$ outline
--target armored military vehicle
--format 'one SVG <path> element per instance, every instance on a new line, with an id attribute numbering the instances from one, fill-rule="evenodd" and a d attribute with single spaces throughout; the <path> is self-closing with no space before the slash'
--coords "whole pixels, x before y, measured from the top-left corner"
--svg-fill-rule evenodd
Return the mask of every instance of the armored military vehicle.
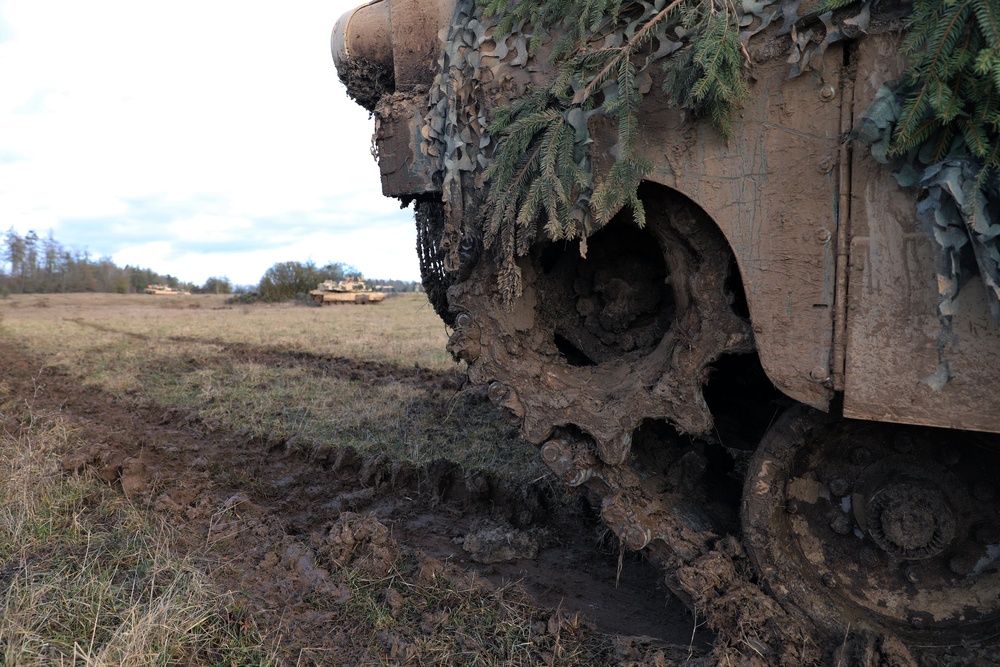
<path id="1" fill-rule="evenodd" d="M 364 281 L 357 279 L 348 279 L 339 281 L 328 280 L 319 284 L 316 290 L 312 290 L 309 294 L 318 305 L 363 304 L 376 304 L 384 300 L 385 294 L 381 292 L 370 290 Z"/>
<path id="2" fill-rule="evenodd" d="M 812 11 L 806 2 L 616 1 L 375 0 L 343 15 L 333 31 L 334 62 L 350 96 L 372 113 L 383 194 L 414 204 L 424 285 L 439 314 L 453 329 L 448 347 L 565 483 L 584 487 L 600 500 L 602 518 L 628 548 L 643 550 L 663 565 L 667 584 L 719 633 L 719 664 L 910 664 L 933 646 L 954 646 L 960 663 L 1000 631 L 1000 482 L 1000 330 L 996 323 L 996 174 L 981 166 L 996 160 L 995 132 L 957 100 L 1000 93 L 975 77 L 998 68 L 982 54 L 1000 33 L 988 2 L 828 2 Z M 933 70 L 946 52 L 955 62 L 948 72 Z M 969 74 L 960 84 L 942 83 L 959 70 Z"/>
<path id="3" fill-rule="evenodd" d="M 185 291 L 162 284 L 149 284 L 144 290 L 144 294 L 159 295 L 189 295 L 190 292 Z"/>

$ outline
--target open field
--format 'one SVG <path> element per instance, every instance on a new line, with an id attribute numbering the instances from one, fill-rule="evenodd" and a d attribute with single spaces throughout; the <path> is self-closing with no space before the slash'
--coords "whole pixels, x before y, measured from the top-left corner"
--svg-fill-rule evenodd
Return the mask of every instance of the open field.
<path id="1" fill-rule="evenodd" d="M 552 484 L 533 447 L 520 439 L 443 351 L 448 334 L 422 295 L 404 295 L 377 306 L 320 308 L 292 305 L 228 306 L 216 296 L 164 297 L 93 295 L 22 295 L 0 300 L 0 606 L 0 664 L 372 664 L 580 665 L 699 664 L 708 638 L 666 592 L 655 569 L 621 551 L 599 526 L 589 499 Z"/>
<path id="2" fill-rule="evenodd" d="M 292 440 L 299 447 L 351 446 L 366 454 L 376 450 L 419 463 L 442 457 L 504 475 L 541 476 L 541 467 L 525 468 L 524 461 L 534 461 L 533 448 L 515 438 L 483 402 L 460 393 L 461 371 L 445 353 L 446 331 L 422 295 L 402 295 L 377 306 L 317 308 L 291 304 L 227 306 L 221 296 L 158 297 L 87 294 L 12 297 L 0 303 L 1 323 L 9 334 L 51 365 L 67 370 L 83 385 L 94 386 L 115 395 L 198 412 L 200 418 L 230 423 L 234 429 L 274 441 Z M 504 448 L 469 447 L 470 441 L 496 442 L 504 439 Z"/>

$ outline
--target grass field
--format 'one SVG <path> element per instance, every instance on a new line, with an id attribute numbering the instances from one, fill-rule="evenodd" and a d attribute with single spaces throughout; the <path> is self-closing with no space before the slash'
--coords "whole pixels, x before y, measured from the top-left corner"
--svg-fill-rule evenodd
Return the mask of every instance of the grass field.
<path id="1" fill-rule="evenodd" d="M 143 514 L 120 493 L 88 476 L 63 477 L 58 459 L 74 436 L 59 417 L 29 412 L 16 415 L 7 403 L 0 414 L 0 665 L 150 665 L 155 664 L 280 665 L 277 653 L 252 622 L 240 625 L 226 622 L 219 609 L 235 609 L 234 598 L 215 589 L 210 579 L 190 560 L 171 554 L 169 528 Z"/>
<path id="2" fill-rule="evenodd" d="M 508 478 L 524 480 L 539 476 L 533 448 L 520 441 L 491 408 L 459 391 L 461 368 L 446 354 L 447 331 L 422 294 L 404 294 L 374 306 L 313 307 L 294 304 L 227 306 L 223 296 L 156 297 L 145 295 L 74 294 L 70 295 L 19 295 L 0 301 L 0 328 L 36 354 L 87 383 L 117 395 L 169 407 L 181 407 L 273 440 L 291 440 L 304 447 L 351 446 L 365 453 L 376 450 L 419 463 L 442 457 L 472 468 L 483 468 Z M 365 362 L 381 365 L 378 375 L 397 373 L 401 381 L 358 382 Z M 331 372 L 328 367 L 338 358 L 363 366 L 352 373 Z M 416 368 L 427 370 L 425 383 L 413 377 Z"/>
<path id="3" fill-rule="evenodd" d="M 535 452 L 475 390 L 464 388 L 462 370 L 443 351 L 448 334 L 422 295 L 399 296 L 378 306 L 320 308 L 293 304 L 230 306 L 217 296 L 162 297 L 87 294 L 15 296 L 0 300 L 0 665 L 393 665 L 397 664 L 560 665 L 645 664 L 632 649 L 573 615 L 540 608 L 517 587 L 487 585 L 481 578 L 396 543 L 403 537 L 369 516 L 335 512 L 288 499 L 330 492 L 326 504 L 369 502 L 376 483 L 371 470 L 449 460 L 461 471 L 484 470 L 517 490 L 546 477 Z M 347 451 L 358 453 L 347 477 L 324 462 Z M 157 470 L 136 482 L 129 477 L 130 465 Z M 262 463 L 251 470 L 255 455 L 246 443 L 262 443 Z M 444 521 L 458 520 L 455 507 L 441 506 Z"/>

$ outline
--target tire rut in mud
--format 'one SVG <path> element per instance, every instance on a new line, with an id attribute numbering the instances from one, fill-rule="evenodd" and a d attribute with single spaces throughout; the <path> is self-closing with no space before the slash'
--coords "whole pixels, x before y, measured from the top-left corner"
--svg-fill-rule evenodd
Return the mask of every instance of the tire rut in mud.
<path id="1" fill-rule="evenodd" d="M 286 446 L 285 441 L 246 437 L 220 421 L 204 420 L 192 411 L 143 403 L 133 405 L 93 387 L 78 385 L 72 378 L 0 337 L 0 358 L 8 360 L 3 377 L 8 392 L 36 408 L 58 412 L 71 424 L 81 445 L 62 459 L 67 473 L 89 469 L 177 527 L 180 549 L 205 556 L 217 580 L 232 590 L 243 590 L 253 609 L 294 643 L 322 648 L 335 641 L 325 620 L 307 600 L 318 595 L 335 596 L 322 567 L 330 562 L 329 545 L 347 517 L 370 514 L 387 527 L 395 544 L 421 558 L 479 572 L 496 583 L 518 581 L 542 604 L 560 608 L 564 614 L 579 610 L 605 632 L 656 637 L 658 641 L 683 646 L 687 655 L 693 622 L 677 601 L 671 603 L 656 571 L 633 556 L 626 557 L 620 586 L 615 585 L 617 555 L 599 551 L 596 513 L 582 497 L 573 508 L 561 507 L 545 484 L 512 490 L 482 473 L 465 471 L 445 461 L 419 467 L 378 455 L 364 457 L 349 449 L 332 448 L 310 453 Z M 498 534 L 508 546 L 521 540 L 538 550 L 537 558 L 493 561 L 489 544 Z M 712 638 L 700 630 L 691 651 L 697 656 Z M 470 555 L 462 546 L 485 545 Z"/>

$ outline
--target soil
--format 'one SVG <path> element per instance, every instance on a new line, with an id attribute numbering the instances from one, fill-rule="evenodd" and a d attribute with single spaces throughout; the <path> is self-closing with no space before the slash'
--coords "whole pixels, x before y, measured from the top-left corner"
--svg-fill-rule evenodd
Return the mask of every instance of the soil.
<path id="1" fill-rule="evenodd" d="M 621 554 L 600 524 L 599 511 L 584 494 L 567 507 L 554 498 L 547 484 L 511 489 L 483 474 L 442 461 L 419 467 L 381 455 L 362 457 L 349 448 L 309 452 L 285 440 L 260 438 L 187 410 L 160 406 L 142 399 L 116 397 L 49 366 L 9 340 L 0 338 L 3 380 L 10 396 L 38 408 L 57 411 L 75 428 L 80 446 L 62 459 L 67 475 L 88 469 L 176 527 L 180 551 L 209 555 L 208 568 L 221 587 L 236 592 L 262 627 L 278 628 L 287 657 L 294 661 L 305 646 L 320 652 L 337 647 L 337 634 L 309 599 L 339 594 L 322 565 L 338 562 L 359 543 L 358 531 L 389 535 L 391 544 L 431 567 L 457 568 L 501 586 L 516 582 L 539 604 L 569 615 L 578 612 L 601 632 L 628 638 L 625 644 L 657 649 L 659 665 L 666 654 L 700 662 L 714 639 L 665 588 L 662 571 L 633 554 Z M 455 375 L 342 359 L 312 357 L 230 345 L 222 353 L 277 364 L 300 364 L 367 381 L 398 381 L 437 387 L 454 387 Z"/>

